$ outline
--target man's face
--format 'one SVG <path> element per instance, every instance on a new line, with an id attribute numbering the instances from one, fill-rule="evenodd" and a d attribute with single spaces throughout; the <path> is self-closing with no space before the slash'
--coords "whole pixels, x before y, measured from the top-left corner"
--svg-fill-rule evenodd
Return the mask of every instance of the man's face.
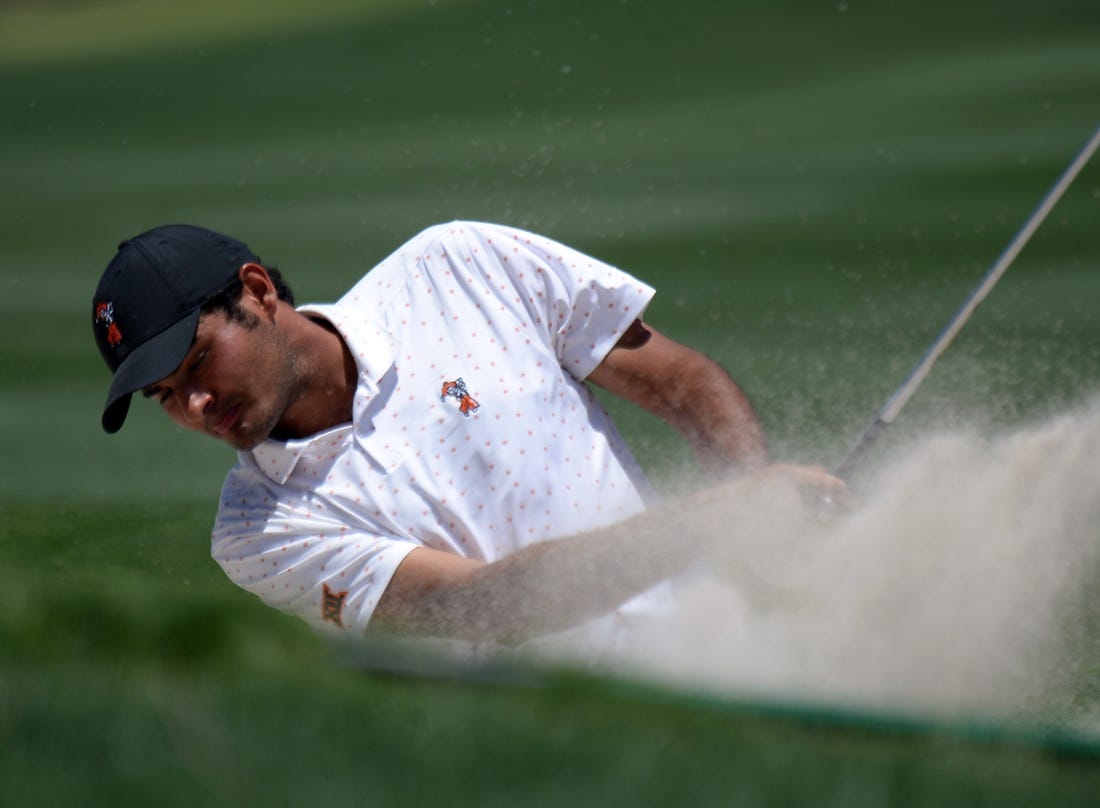
<path id="1" fill-rule="evenodd" d="M 218 310 L 201 316 L 194 341 L 180 366 L 170 375 L 143 390 L 145 397 L 158 401 L 172 420 L 181 426 L 215 437 L 243 451 L 253 448 L 268 438 L 287 409 L 302 389 L 301 377 L 298 373 L 285 336 L 273 322 L 245 311 L 243 318 L 230 317 Z"/>

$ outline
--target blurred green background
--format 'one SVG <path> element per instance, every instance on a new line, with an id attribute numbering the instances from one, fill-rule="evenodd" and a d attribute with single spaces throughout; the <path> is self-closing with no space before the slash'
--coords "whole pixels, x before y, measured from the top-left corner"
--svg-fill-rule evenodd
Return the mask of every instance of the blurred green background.
<path id="1" fill-rule="evenodd" d="M 862 724 L 681 700 L 563 674 L 527 688 L 356 674 L 304 628 L 232 588 L 209 559 L 207 536 L 229 451 L 180 433 L 140 400 L 121 434 L 108 438 L 97 426 L 108 378 L 90 337 L 90 295 L 117 242 L 155 224 L 182 220 L 234 233 L 291 277 L 300 301 L 330 300 L 420 227 L 458 217 L 506 222 L 548 234 L 634 272 L 660 289 L 648 319 L 667 334 L 705 350 L 728 367 L 758 405 L 778 457 L 829 464 L 844 454 L 1100 122 L 1100 6 L 1090 0 L 930 2 L 642 0 L 149 1 L 0 2 L 0 311 L 9 337 L 0 344 L 5 462 L 0 467 L 0 802 L 143 804 L 318 803 L 605 804 L 1087 804 L 1100 790 L 1097 746 Z M 887 443 L 960 419 L 994 427 L 1035 419 L 1095 395 L 1099 380 L 1100 163 L 1090 163 L 908 408 Z M 640 459 L 661 485 L 674 486 L 689 458 L 675 436 L 655 420 L 609 402 Z"/>

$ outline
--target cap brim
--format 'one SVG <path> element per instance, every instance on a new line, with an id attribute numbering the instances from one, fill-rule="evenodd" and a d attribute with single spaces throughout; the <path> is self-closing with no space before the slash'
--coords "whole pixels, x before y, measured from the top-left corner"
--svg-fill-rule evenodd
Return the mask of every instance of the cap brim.
<path id="1" fill-rule="evenodd" d="M 119 366 L 114 375 L 102 416 L 102 427 L 108 433 L 115 433 L 121 428 L 128 412 L 132 394 L 168 376 L 179 367 L 193 342 L 201 310 L 197 309 L 161 333 L 134 349 Z"/>

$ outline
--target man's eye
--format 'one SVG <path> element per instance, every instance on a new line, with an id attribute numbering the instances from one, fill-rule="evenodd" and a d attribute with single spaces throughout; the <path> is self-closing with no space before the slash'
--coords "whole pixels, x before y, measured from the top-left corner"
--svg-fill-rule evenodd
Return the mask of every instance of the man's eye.
<path id="1" fill-rule="evenodd" d="M 198 368 L 203 364 L 206 359 L 208 355 L 208 350 L 202 350 L 195 359 L 191 366 L 191 369 L 194 370 Z"/>

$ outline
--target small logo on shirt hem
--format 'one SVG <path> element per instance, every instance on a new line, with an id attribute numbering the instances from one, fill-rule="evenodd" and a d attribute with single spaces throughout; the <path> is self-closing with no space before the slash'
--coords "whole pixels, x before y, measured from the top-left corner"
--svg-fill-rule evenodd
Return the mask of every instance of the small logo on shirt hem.
<path id="1" fill-rule="evenodd" d="M 325 582 L 323 589 L 322 618 L 323 622 L 331 622 L 341 629 L 345 628 L 342 621 L 342 612 L 348 591 L 337 592 L 333 592 Z"/>

